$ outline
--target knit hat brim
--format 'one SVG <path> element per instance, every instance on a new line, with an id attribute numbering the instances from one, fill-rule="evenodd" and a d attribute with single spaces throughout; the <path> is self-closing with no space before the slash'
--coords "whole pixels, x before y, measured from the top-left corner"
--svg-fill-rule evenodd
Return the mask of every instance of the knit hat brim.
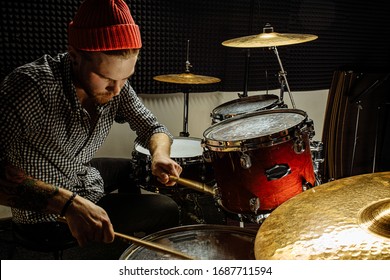
<path id="1" fill-rule="evenodd" d="M 141 37 L 140 33 L 139 26 L 135 24 L 123 24 L 105 27 L 93 28 L 82 28 L 74 26 L 73 22 L 69 23 L 68 36 L 68 43 L 72 46 L 77 49 L 88 51 L 101 51 L 125 49 L 138 49 L 142 47 Z"/>

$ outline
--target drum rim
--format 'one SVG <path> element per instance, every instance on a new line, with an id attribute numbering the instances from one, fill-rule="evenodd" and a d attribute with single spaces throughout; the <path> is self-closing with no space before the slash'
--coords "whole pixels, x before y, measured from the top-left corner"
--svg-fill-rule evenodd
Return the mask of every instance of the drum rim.
<path id="1" fill-rule="evenodd" d="M 243 97 L 226 102 L 216 107 L 212 110 L 211 117 L 214 119 L 220 120 L 224 120 L 224 115 L 220 113 L 216 112 L 219 110 L 224 107 L 230 106 L 230 105 L 234 104 L 239 103 L 243 100 L 243 103 L 248 103 L 252 101 L 256 101 L 267 100 L 275 99 L 275 102 L 272 103 L 267 106 L 257 109 L 250 112 L 256 112 L 260 110 L 264 110 L 272 106 L 273 105 L 275 105 L 280 101 L 278 96 L 273 94 L 264 94 L 262 95 L 255 95 L 251 96 Z M 231 115 L 230 114 L 228 118 L 239 115 L 244 114 L 242 113 L 239 114 Z"/>
<path id="2" fill-rule="evenodd" d="M 268 147 L 289 141 L 294 137 L 294 132 L 297 130 L 303 130 L 307 126 L 308 116 L 305 111 L 298 109 L 291 109 L 283 108 L 281 109 L 265 110 L 243 114 L 238 116 L 221 121 L 212 125 L 204 131 L 203 135 L 202 144 L 203 147 L 213 151 L 221 151 L 225 152 L 257 149 L 261 147 Z M 294 126 L 269 135 L 258 137 L 254 137 L 246 139 L 233 141 L 210 139 L 206 136 L 215 128 L 237 120 L 259 115 L 276 114 L 278 113 L 296 113 L 301 115 L 305 118 L 301 122 Z"/>
<path id="3" fill-rule="evenodd" d="M 180 140 L 184 139 L 189 140 L 201 142 L 203 140 L 200 138 L 194 137 L 190 136 L 192 137 L 178 136 L 173 136 L 172 139 L 172 144 L 174 140 L 179 140 L 180 138 Z M 139 146 L 141 146 L 143 149 L 147 149 L 143 147 L 142 147 L 143 146 L 138 143 L 134 143 L 134 148 Z"/>
<path id="4" fill-rule="evenodd" d="M 188 162 L 197 162 L 202 159 L 203 159 L 203 157 L 202 153 L 199 154 L 191 156 L 173 157 L 171 155 L 171 158 L 181 163 L 185 161 Z M 143 146 L 137 143 L 134 143 L 132 155 L 133 159 L 139 155 L 137 154 L 141 154 L 146 158 L 150 160 L 151 158 L 150 151 L 148 154 L 144 153 L 138 149 L 137 148 L 137 147 L 141 147 L 142 149 L 147 150 L 146 148 L 142 147 Z M 202 139 L 200 138 L 193 137 L 175 136 L 172 141 L 172 146 L 174 140 L 181 140 L 185 139 L 186 140 L 190 140 L 195 142 L 199 142 L 200 148 L 202 143 Z"/>
<path id="5" fill-rule="evenodd" d="M 244 233 L 248 235 L 254 235 L 254 239 L 258 231 L 253 229 L 243 228 L 235 226 L 224 225 L 212 224 L 196 224 L 190 225 L 180 226 L 162 230 L 151 234 L 140 239 L 142 240 L 149 241 L 153 241 L 157 238 L 163 238 L 172 234 L 173 233 L 181 232 L 180 229 L 183 232 L 193 230 L 210 231 L 214 232 L 219 229 L 221 232 L 226 231 L 230 233 L 237 233 L 242 234 Z M 124 251 L 120 257 L 120 260 L 128 260 L 131 255 L 137 252 L 137 250 L 141 249 L 144 247 L 134 244 L 132 244 Z"/>

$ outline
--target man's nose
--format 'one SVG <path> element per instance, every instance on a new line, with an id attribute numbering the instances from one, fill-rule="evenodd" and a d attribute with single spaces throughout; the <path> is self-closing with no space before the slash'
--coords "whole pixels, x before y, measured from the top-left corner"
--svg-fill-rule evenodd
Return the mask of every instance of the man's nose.
<path id="1" fill-rule="evenodd" d="M 107 90 L 113 94 L 115 96 L 119 95 L 119 94 L 121 90 L 121 86 L 119 81 L 111 81 L 107 88 Z"/>

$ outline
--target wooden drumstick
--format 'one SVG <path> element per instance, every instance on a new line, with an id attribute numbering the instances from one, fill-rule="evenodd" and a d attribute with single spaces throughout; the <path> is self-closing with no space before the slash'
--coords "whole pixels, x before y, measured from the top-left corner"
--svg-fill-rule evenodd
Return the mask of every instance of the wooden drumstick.
<path id="1" fill-rule="evenodd" d="M 142 246 L 149 249 L 159 251 L 163 253 L 168 253 L 174 256 L 180 257 L 180 258 L 184 259 L 193 260 L 194 258 L 182 253 L 156 243 L 144 240 L 117 232 L 114 232 L 115 236 L 126 240 Z"/>
<path id="2" fill-rule="evenodd" d="M 182 185 L 195 190 L 205 193 L 210 194 L 214 196 L 216 195 L 216 192 L 214 188 L 203 183 L 187 179 L 180 178 L 172 175 L 169 175 L 170 180 L 174 181 Z"/>
<path id="3" fill-rule="evenodd" d="M 182 253 L 156 243 L 144 240 L 131 236 L 116 232 L 114 232 L 114 235 L 119 238 L 127 241 L 131 241 L 133 243 L 144 247 L 153 250 L 159 251 L 163 253 L 168 253 L 174 256 L 179 257 L 183 259 L 194 260 L 194 258 Z M 64 217 L 58 216 L 57 221 L 65 223 L 67 223 L 66 219 Z"/>

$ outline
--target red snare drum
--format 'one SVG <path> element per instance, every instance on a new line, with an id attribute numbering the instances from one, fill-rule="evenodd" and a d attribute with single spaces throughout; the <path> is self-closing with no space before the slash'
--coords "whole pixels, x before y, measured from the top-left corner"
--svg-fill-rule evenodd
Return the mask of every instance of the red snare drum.
<path id="1" fill-rule="evenodd" d="M 309 138 L 313 131 L 312 122 L 308 122 L 306 113 L 302 110 L 290 109 L 276 109 L 245 114 L 215 124 L 205 130 L 203 137 L 204 156 L 212 163 L 218 190 L 217 201 L 228 211 L 241 214 L 259 214 L 259 212 L 272 210 L 290 198 L 302 192 L 305 188 L 313 186 L 315 181 Z"/>

